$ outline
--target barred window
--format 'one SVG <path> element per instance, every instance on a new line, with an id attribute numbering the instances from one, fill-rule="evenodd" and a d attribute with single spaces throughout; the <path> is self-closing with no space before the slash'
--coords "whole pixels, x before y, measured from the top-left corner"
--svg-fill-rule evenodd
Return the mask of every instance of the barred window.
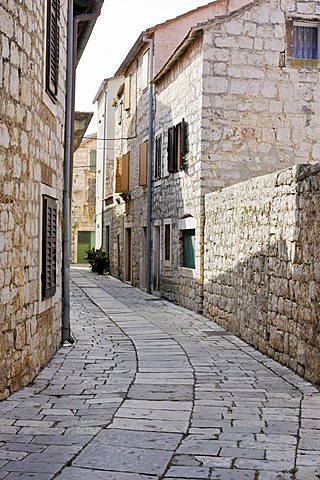
<path id="1" fill-rule="evenodd" d="M 155 179 L 159 179 L 161 178 L 162 168 L 162 135 L 160 135 L 156 137 L 155 144 L 155 168 L 154 175 Z"/>

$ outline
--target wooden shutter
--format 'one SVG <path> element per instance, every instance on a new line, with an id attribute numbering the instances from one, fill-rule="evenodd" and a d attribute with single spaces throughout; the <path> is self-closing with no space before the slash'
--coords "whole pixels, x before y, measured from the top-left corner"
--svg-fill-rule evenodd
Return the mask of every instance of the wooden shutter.
<path id="1" fill-rule="evenodd" d="M 148 141 L 145 142 L 141 144 L 140 145 L 139 166 L 139 185 L 142 186 L 147 186 L 147 181 L 148 161 Z"/>
<path id="2" fill-rule="evenodd" d="M 43 196 L 43 222 L 42 267 L 42 274 L 41 278 L 42 288 L 42 299 L 46 299 L 51 297 L 55 294 L 56 288 L 56 265 L 57 243 L 57 204 L 55 199 L 47 196 Z"/>
<path id="3" fill-rule="evenodd" d="M 131 105 L 131 76 L 125 78 L 124 91 L 124 108 L 125 110 L 129 110 Z"/>
<path id="4" fill-rule="evenodd" d="M 165 251 L 164 260 L 166 261 L 170 261 L 171 259 L 171 225 L 169 224 L 165 224 L 164 226 L 165 236 L 164 234 Z"/>
<path id="5" fill-rule="evenodd" d="M 60 0 L 47 0 L 47 21 L 46 44 L 46 90 L 55 100 L 58 92 L 58 82 L 59 60 L 59 30 L 60 8 Z"/>
<path id="6" fill-rule="evenodd" d="M 120 193 L 123 191 L 122 188 L 122 171 L 123 173 L 122 164 L 122 156 L 116 158 L 116 174 L 115 191 L 116 193 Z"/>
<path id="7" fill-rule="evenodd" d="M 122 191 L 125 192 L 129 191 L 129 182 L 130 162 L 130 154 L 128 151 L 128 153 L 122 156 Z"/>
<path id="8" fill-rule="evenodd" d="M 155 178 L 157 179 L 161 178 L 162 162 L 162 135 L 159 135 L 156 139 L 155 158 Z"/>
<path id="9" fill-rule="evenodd" d="M 187 125 L 184 119 L 182 119 L 181 126 L 181 142 L 180 140 L 181 148 L 181 159 L 180 161 L 181 169 L 185 169 L 187 166 L 186 157 L 185 159 L 187 152 Z"/>
<path id="10" fill-rule="evenodd" d="M 174 136 L 175 131 L 174 127 L 172 127 L 168 129 L 168 172 L 172 172 L 171 173 L 175 171 L 174 158 Z"/>

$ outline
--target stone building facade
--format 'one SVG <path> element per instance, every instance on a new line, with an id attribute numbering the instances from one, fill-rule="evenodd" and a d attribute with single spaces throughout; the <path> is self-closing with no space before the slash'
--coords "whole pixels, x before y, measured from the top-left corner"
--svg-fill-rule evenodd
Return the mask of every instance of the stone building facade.
<path id="1" fill-rule="evenodd" d="M 153 113 L 150 117 L 149 108 L 150 104 L 149 85 L 152 76 L 151 71 L 156 72 L 160 69 L 193 25 L 218 15 L 226 14 L 246 2 L 240 0 L 231 2 L 214 2 L 149 29 L 142 33 L 115 74 L 116 78 L 122 78 L 122 82 L 115 97 L 114 105 L 116 121 L 115 136 L 115 152 L 113 170 L 113 182 L 114 190 L 105 200 L 103 228 L 106 233 L 105 238 L 109 238 L 108 244 L 110 249 L 110 272 L 115 275 L 143 289 L 147 288 L 148 267 L 147 246 L 148 216 L 147 212 L 148 192 L 148 168 L 149 144 L 153 142 L 153 117 L 157 105 L 152 106 Z M 160 291 L 160 281 L 159 270 L 161 266 L 160 252 L 158 248 L 152 259 L 154 265 L 152 279 L 152 290 Z M 151 233 L 155 243 L 159 243 L 161 234 L 157 225 Z M 107 165 L 106 172 L 110 171 Z"/>
<path id="2" fill-rule="evenodd" d="M 62 313 L 62 276 L 63 192 L 66 121 L 67 35 L 68 2 L 40 0 L 24 2 L 14 0 L 1 2 L 0 9 L 0 102 L 1 106 L 0 129 L 0 364 L 0 400 L 30 382 L 56 351 L 61 341 Z M 74 15 L 91 12 L 100 12 L 103 0 L 85 1 L 74 0 Z M 85 46 L 95 22 L 93 20 L 88 29 L 85 22 L 79 22 L 78 49 L 78 61 Z"/>
<path id="3" fill-rule="evenodd" d="M 206 216 L 204 260 L 204 313 L 225 328 L 239 336 L 247 342 L 316 384 L 320 385 L 320 329 L 319 325 L 320 311 L 319 301 L 320 291 L 320 240 L 320 164 L 312 166 L 300 165 L 278 172 L 250 180 L 207 195 L 205 200 Z"/>
<path id="4" fill-rule="evenodd" d="M 161 246 L 160 293 L 187 307 L 202 311 L 203 263 L 204 251 L 203 230 L 206 219 L 204 196 L 208 193 L 248 179 L 300 163 L 315 163 L 319 161 L 319 133 L 320 121 L 318 99 L 320 94 L 318 51 L 313 54 L 317 58 L 309 59 L 301 38 L 305 35 L 318 35 L 320 17 L 317 2 L 271 2 L 262 0 L 253 2 L 238 9 L 192 28 L 153 80 L 155 84 L 154 168 L 161 171 L 153 185 L 153 219 L 160 232 Z M 193 267 L 185 269 L 185 252 L 190 246 L 190 235 L 193 243 Z M 173 141 L 173 154 L 181 157 L 174 166 L 169 166 Z M 157 141 L 161 142 L 160 160 L 156 158 Z M 184 138 L 180 131 L 183 125 Z"/>
<path id="5" fill-rule="evenodd" d="M 66 39 L 63 32 L 67 21 L 67 8 L 65 2 L 61 6 L 60 16 L 59 59 L 59 74 L 55 91 L 44 84 L 45 74 L 45 63 L 43 54 L 46 50 L 45 41 L 47 31 L 46 18 L 46 2 L 32 2 L 28 4 L 16 1 L 3 3 L 0 7 L 0 97 L 1 101 L 0 152 L 0 301 L 0 398 L 4 398 L 11 392 L 28 383 L 53 354 L 59 345 L 61 336 L 61 277 L 55 274 L 61 269 L 61 221 L 63 162 L 66 54 Z M 56 247 L 56 270 L 47 279 L 55 293 L 45 292 L 42 279 L 46 272 L 40 267 L 43 263 L 42 256 L 46 247 L 48 255 L 55 255 L 49 243 L 45 245 L 44 230 L 50 226 L 43 223 L 52 222 L 55 231 L 51 231 Z"/>
<path id="6" fill-rule="evenodd" d="M 96 193 L 96 167 L 97 145 L 97 135 L 93 134 L 84 138 L 79 147 L 74 154 L 73 161 L 73 178 L 72 201 L 72 222 L 71 245 L 71 263 L 85 263 L 86 250 L 95 246 L 95 215 Z"/>

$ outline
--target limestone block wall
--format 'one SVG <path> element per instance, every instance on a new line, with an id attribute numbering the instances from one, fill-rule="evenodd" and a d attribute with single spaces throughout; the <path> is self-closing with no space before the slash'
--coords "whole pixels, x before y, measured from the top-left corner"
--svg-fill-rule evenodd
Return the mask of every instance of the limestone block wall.
<path id="1" fill-rule="evenodd" d="M 258 349 L 315 383 L 320 385 L 320 308 L 319 304 L 320 286 L 320 164 L 312 166 L 300 165 L 269 175 L 256 178 L 208 195 L 205 200 L 206 217 L 204 265 L 204 312 L 225 328 L 230 330 Z"/>
<path id="2" fill-rule="evenodd" d="M 203 234 L 203 199 L 201 195 L 201 156 L 200 151 L 202 98 L 201 93 L 202 89 L 201 70 L 202 61 L 201 38 L 195 41 L 192 49 L 178 63 L 156 86 L 156 109 L 154 125 L 155 136 L 162 135 L 162 178 L 153 182 L 152 203 L 153 207 L 152 220 L 163 228 L 165 221 L 171 221 L 171 261 L 169 265 L 163 262 L 164 253 L 163 235 L 161 239 L 161 294 L 178 303 L 194 310 L 202 310 L 202 256 Z M 180 123 L 183 118 L 187 126 L 187 168 L 175 173 L 168 173 L 168 129 Z M 179 221 L 192 216 L 196 223 L 196 268 L 193 270 L 182 268 L 182 232 L 179 228 Z"/>
<path id="3" fill-rule="evenodd" d="M 58 203 L 57 248 L 57 272 L 61 271 L 61 229 L 64 124 L 66 60 L 66 2 L 61 2 L 60 60 L 59 90 L 57 102 L 53 103 L 45 92 L 44 82 L 45 50 L 45 0 L 22 2 L 13 0 L 9 2 L 1 2 L 0 11 L 0 229 L 0 400 L 30 382 L 53 354 L 60 343 L 61 317 L 61 281 L 58 277 L 57 294 L 47 302 L 41 302 L 41 215 L 42 193 L 56 197 Z"/>
<path id="4" fill-rule="evenodd" d="M 80 147 L 75 151 L 73 161 L 73 178 L 72 201 L 72 221 L 71 244 L 71 263 L 77 263 L 78 251 L 78 231 L 95 231 L 95 215 L 96 193 L 96 167 L 90 169 L 90 152 L 97 149 L 97 142 L 96 135 L 92 135 L 88 138 L 85 138 L 81 143 Z"/>
<path id="5" fill-rule="evenodd" d="M 319 21 L 318 2 L 298 1 L 275 1 L 254 2 L 233 15 L 215 20 L 204 32 L 202 151 L 204 178 L 203 188 L 207 192 L 300 163 L 318 163 L 320 156 L 319 136 L 320 122 L 319 108 L 320 88 L 318 62 L 292 61 L 292 39 L 293 21 Z"/>

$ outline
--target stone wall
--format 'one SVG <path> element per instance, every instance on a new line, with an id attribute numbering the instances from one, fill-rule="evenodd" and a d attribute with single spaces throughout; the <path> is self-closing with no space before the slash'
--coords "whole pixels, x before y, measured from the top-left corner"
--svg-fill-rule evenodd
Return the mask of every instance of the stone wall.
<path id="1" fill-rule="evenodd" d="M 320 285 L 320 166 L 299 165 L 276 173 L 254 179 L 207 195 L 205 202 L 206 215 L 204 269 L 204 312 L 225 328 L 237 334 L 247 342 L 316 384 L 320 384 L 320 309 L 319 305 Z"/>
<path id="2" fill-rule="evenodd" d="M 71 263 L 77 263 L 78 253 L 78 232 L 83 231 L 94 232 L 95 228 L 95 214 L 96 192 L 96 166 L 90 168 L 90 152 L 97 149 L 97 142 L 96 135 L 91 135 L 82 141 L 79 148 L 75 151 L 73 161 L 73 179 L 72 202 L 72 222 L 71 245 Z"/>
<path id="3" fill-rule="evenodd" d="M 319 21 L 320 17 L 317 2 L 283 0 L 253 2 L 233 15 L 214 20 L 204 31 L 203 52 L 203 109 L 202 132 L 203 188 L 207 192 L 289 167 L 294 164 L 319 162 L 320 154 L 319 134 L 320 128 L 319 104 L 320 92 L 319 61 L 310 62 L 292 58 L 292 41 L 293 21 Z"/>
<path id="4" fill-rule="evenodd" d="M 61 317 L 61 279 L 58 279 L 56 295 L 46 302 L 41 302 L 41 216 L 42 194 L 49 194 L 58 200 L 58 219 L 57 272 L 61 271 L 61 230 L 64 125 L 66 58 L 66 27 L 67 7 L 66 2 L 61 2 L 60 61 L 59 92 L 55 105 L 46 93 L 44 85 L 45 47 L 45 0 L 32 0 L 27 2 L 13 1 L 0 3 L 0 103 L 1 107 L 0 126 L 0 353 L 0 400 L 20 387 L 29 383 L 54 353 L 60 343 Z"/>

